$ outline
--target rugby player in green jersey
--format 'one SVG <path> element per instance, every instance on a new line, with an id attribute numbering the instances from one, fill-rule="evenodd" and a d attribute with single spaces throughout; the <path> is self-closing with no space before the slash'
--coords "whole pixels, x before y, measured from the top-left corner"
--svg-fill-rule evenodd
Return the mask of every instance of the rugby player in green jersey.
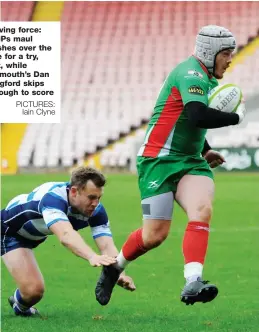
<path id="1" fill-rule="evenodd" d="M 100 304 L 105 305 L 109 302 L 113 288 L 117 281 L 121 272 L 129 263 L 150 250 L 160 245 L 167 237 L 170 229 L 174 200 L 182 207 L 188 217 L 188 222 L 183 239 L 184 273 L 186 283 L 181 293 L 181 301 L 187 304 L 212 301 L 218 294 L 218 288 L 202 279 L 202 274 L 208 243 L 214 188 L 213 174 L 211 168 L 217 167 L 225 161 L 222 155 L 211 149 L 205 138 L 206 129 L 239 124 L 243 120 L 246 110 L 243 100 L 235 113 L 226 113 L 208 107 L 208 91 L 218 85 L 217 79 L 221 79 L 232 60 L 232 54 L 236 46 L 236 41 L 231 32 L 223 27 L 209 25 L 202 28 L 196 38 L 196 47 L 193 55 L 178 65 L 170 72 L 161 89 L 150 121 L 147 130 L 143 145 L 140 149 L 137 160 L 138 180 L 141 196 L 141 202 L 143 214 L 143 226 L 131 234 L 123 246 L 117 258 L 117 263 L 109 266 L 104 266 L 95 290 L 96 298 Z"/>

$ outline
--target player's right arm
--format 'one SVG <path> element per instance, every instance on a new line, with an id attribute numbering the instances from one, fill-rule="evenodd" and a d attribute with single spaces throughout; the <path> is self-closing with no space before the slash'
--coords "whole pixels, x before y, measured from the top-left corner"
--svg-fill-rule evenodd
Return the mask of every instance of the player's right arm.
<path id="1" fill-rule="evenodd" d="M 181 72 L 178 76 L 178 88 L 181 95 L 185 110 L 190 121 L 194 126 L 201 128 L 207 129 L 218 128 L 227 126 L 231 125 L 235 125 L 239 123 L 243 120 L 245 111 L 244 103 L 241 103 L 239 107 L 235 113 L 230 113 L 222 112 L 218 110 L 208 107 L 208 89 L 207 84 L 204 77 L 205 73 L 200 72 L 199 75 L 190 74 L 190 72 L 198 72 L 196 71 L 186 70 L 186 73 Z"/>
<path id="2" fill-rule="evenodd" d="M 91 247 L 87 245 L 81 236 L 78 232 L 74 230 L 70 222 L 60 220 L 49 227 L 52 232 L 57 236 L 61 243 L 63 245 L 76 255 L 84 259 L 89 261 L 90 265 L 94 267 L 104 265 L 108 265 L 112 264 L 116 262 L 115 258 L 111 257 L 107 255 L 99 255 L 94 252 Z"/>
<path id="3" fill-rule="evenodd" d="M 109 265 L 115 263 L 115 259 L 106 255 L 99 255 L 94 252 L 85 242 L 78 232 L 74 230 L 67 216 L 68 203 L 62 197 L 52 193 L 48 193 L 43 196 L 39 205 L 39 211 L 42 215 L 47 227 L 57 236 L 62 245 L 63 245 L 76 255 L 84 259 L 89 261 L 90 265 L 94 266 Z"/>

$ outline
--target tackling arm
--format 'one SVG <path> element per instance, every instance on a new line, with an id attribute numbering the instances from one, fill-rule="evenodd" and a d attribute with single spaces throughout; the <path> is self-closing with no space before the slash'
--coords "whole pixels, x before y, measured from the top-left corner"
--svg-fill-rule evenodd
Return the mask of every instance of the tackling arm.
<path id="1" fill-rule="evenodd" d="M 58 238 L 63 245 L 76 255 L 84 259 L 88 260 L 91 266 L 109 265 L 115 262 L 115 259 L 111 257 L 105 255 L 101 256 L 96 254 L 84 241 L 82 237 L 74 230 L 67 216 L 68 203 L 61 197 L 63 196 L 54 195 L 51 193 L 47 193 L 42 199 L 39 205 L 39 210 L 42 214 L 45 222 L 47 226 Z"/>
<path id="2" fill-rule="evenodd" d="M 114 258 L 106 256 L 107 255 L 101 256 L 97 255 L 84 241 L 83 239 L 77 231 L 75 231 L 70 223 L 65 221 L 60 221 L 55 223 L 49 227 L 52 232 L 57 236 L 61 243 L 76 255 L 80 257 L 89 261 L 92 266 L 109 265 L 115 262 Z"/>
<path id="3" fill-rule="evenodd" d="M 115 245 L 112 237 L 108 236 L 102 236 L 94 239 L 98 248 L 101 254 L 105 254 L 110 256 L 115 257 L 118 255 L 118 251 Z"/>

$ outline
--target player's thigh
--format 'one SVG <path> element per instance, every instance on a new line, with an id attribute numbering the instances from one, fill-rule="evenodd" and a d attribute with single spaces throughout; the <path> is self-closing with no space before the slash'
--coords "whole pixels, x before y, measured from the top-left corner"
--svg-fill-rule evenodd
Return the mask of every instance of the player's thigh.
<path id="1" fill-rule="evenodd" d="M 179 171 L 179 167 L 174 167 L 175 163 L 174 161 L 160 158 L 147 158 L 139 157 L 137 160 L 138 180 L 141 197 L 141 203 L 143 215 L 143 237 L 144 243 L 151 241 L 155 242 L 158 244 L 162 242 L 167 236 L 169 232 L 173 211 L 174 196 L 173 193 L 176 189 L 176 184 Z"/>
<path id="2" fill-rule="evenodd" d="M 177 176 L 178 172 L 172 165 L 172 163 L 165 160 L 157 158 L 148 158 L 138 157 L 137 167 L 138 171 L 138 182 L 141 196 L 142 204 L 143 215 L 144 219 L 165 219 L 166 215 L 171 221 L 173 202 L 173 196 L 172 192 L 176 190 L 176 183 L 172 180 Z"/>
<path id="3" fill-rule="evenodd" d="M 159 220 L 157 221 L 170 220 L 171 222 L 173 212 L 174 202 L 174 195 L 172 191 L 171 191 L 163 193 L 157 195 L 142 199 L 141 202 L 142 212 L 143 216 L 143 220 Z"/>
<path id="4" fill-rule="evenodd" d="M 7 269 L 14 279 L 19 287 L 23 288 L 26 287 L 35 287 L 44 289 L 44 280 L 32 250 L 27 248 L 18 248 L 8 252 L 1 257 Z"/>
<path id="5" fill-rule="evenodd" d="M 214 196 L 214 182 L 212 178 L 208 176 L 200 175 L 186 174 L 181 179 L 178 184 L 176 193 L 175 198 L 179 205 L 183 208 L 187 215 L 190 220 L 196 220 L 209 221 L 212 211 L 212 204 Z"/>
<path id="6" fill-rule="evenodd" d="M 137 162 L 138 180 L 139 190 L 140 188 L 141 199 L 154 196 L 175 190 L 176 186 L 173 181 L 171 177 L 176 177 L 178 173 L 178 168 L 173 167 L 173 162 L 165 159 L 153 158 L 138 157 Z"/>

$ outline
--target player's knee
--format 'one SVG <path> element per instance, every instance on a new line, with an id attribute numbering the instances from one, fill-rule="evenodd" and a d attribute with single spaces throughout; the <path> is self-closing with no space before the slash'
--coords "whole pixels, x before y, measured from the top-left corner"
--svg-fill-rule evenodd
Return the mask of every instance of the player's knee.
<path id="1" fill-rule="evenodd" d="M 41 282 L 34 282 L 36 283 L 32 283 L 26 286 L 21 289 L 22 294 L 25 299 L 36 300 L 38 301 L 43 297 L 45 288 L 44 289 L 44 284 Z"/>
<path id="2" fill-rule="evenodd" d="M 149 232 L 147 236 L 143 238 L 145 248 L 150 249 L 157 247 L 167 238 L 168 232 L 163 230 L 162 230 L 158 232 L 155 231 Z"/>
<path id="3" fill-rule="evenodd" d="M 211 202 L 207 202 L 200 205 L 197 210 L 199 217 L 198 217 L 200 222 L 201 221 L 209 223 L 212 216 L 212 206 Z"/>

